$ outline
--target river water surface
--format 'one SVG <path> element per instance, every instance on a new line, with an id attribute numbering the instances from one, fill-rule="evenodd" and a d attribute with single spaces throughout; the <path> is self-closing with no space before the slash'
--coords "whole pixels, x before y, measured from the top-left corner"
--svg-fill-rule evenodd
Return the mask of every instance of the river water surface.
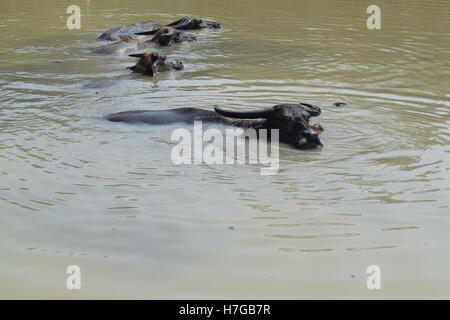
<path id="1" fill-rule="evenodd" d="M 450 170 L 450 91 L 450 3 L 446 0 L 420 1 L 271 1 L 116 1 L 0 1 L 0 298 L 450 298 Z M 324 126 L 323 149 L 304 151 L 281 147 L 279 174 L 261 177 L 259 165 L 174 165 L 170 158 L 173 143 L 170 137 L 175 126 L 154 127 L 117 124 L 102 119 L 105 114 L 127 110 L 172 108 L 189 106 L 209 109 L 216 104 L 235 109 L 249 109 L 303 101 L 322 106 L 322 115 L 314 120 Z M 124 74 L 136 59 L 123 56 L 106 57 L 89 54 L 86 49 L 103 44 L 95 37 L 114 26 L 148 20 L 170 22 L 184 15 L 194 15 L 222 22 L 223 29 L 194 31 L 199 41 L 160 49 L 166 55 L 183 60 L 185 71 L 160 75 L 158 80 L 143 78 L 125 80 L 107 89 L 82 89 L 85 83 Z M 82 270 L 82 290 L 66 290 L 66 267 L 77 264 Z M 381 30 L 366 29 L 366 8 L 373 3 L 381 7 Z M 81 6 L 81 30 L 66 29 L 67 6 L 74 4 Z M 372 264 L 381 268 L 381 290 L 368 290 L 366 268 Z M 332 105 L 339 100 L 347 105 Z"/>

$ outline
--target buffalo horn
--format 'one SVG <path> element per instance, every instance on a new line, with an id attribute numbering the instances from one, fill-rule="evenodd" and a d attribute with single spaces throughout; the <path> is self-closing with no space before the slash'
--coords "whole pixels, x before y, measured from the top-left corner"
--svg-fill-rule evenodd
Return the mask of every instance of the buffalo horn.
<path id="1" fill-rule="evenodd" d="M 311 117 L 315 117 L 320 115 L 321 113 L 321 109 L 317 106 L 311 105 L 313 104 L 304 103 L 300 103 L 301 107 L 302 106 L 307 108 L 303 108 L 310 114 Z"/>
<path id="2" fill-rule="evenodd" d="M 216 105 L 214 108 L 215 112 L 223 116 L 232 118 L 245 119 L 249 119 L 268 118 L 272 116 L 273 116 L 276 111 L 272 108 L 274 107 L 269 108 L 249 111 L 238 111 L 224 110 L 219 107 Z"/>

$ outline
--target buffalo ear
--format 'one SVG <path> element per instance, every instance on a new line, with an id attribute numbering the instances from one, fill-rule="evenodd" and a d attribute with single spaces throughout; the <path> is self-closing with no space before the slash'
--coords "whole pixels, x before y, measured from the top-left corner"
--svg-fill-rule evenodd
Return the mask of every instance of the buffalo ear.
<path id="1" fill-rule="evenodd" d="M 138 32 L 133 34 L 140 35 L 152 35 L 159 31 L 159 29 L 154 30 L 142 32 Z"/>
<path id="2" fill-rule="evenodd" d="M 320 107 L 311 104 L 305 103 L 300 103 L 300 105 L 304 110 L 308 112 L 311 117 L 313 117 L 320 116 L 321 112 L 321 111 Z"/>
<path id="3" fill-rule="evenodd" d="M 134 57 L 141 58 L 144 56 L 144 53 L 137 53 L 135 54 L 129 54 L 130 57 Z"/>

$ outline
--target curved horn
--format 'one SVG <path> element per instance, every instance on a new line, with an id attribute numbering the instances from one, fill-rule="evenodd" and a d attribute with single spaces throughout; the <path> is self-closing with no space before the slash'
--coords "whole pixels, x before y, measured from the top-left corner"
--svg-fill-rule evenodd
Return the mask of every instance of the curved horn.
<path id="1" fill-rule="evenodd" d="M 150 57 L 153 61 L 157 60 L 160 56 L 158 52 L 151 52 L 147 51 L 147 52 L 131 54 L 128 55 L 131 57 L 135 57 L 139 58 Z M 164 57 L 165 60 L 165 56 L 161 56 Z"/>
<path id="2" fill-rule="evenodd" d="M 178 24 L 184 19 L 187 17 L 184 17 L 180 19 L 166 25 L 167 26 L 174 26 Z"/>
<path id="3" fill-rule="evenodd" d="M 159 29 L 154 30 L 142 32 L 138 32 L 133 34 L 140 35 L 152 35 L 159 31 Z"/>
<path id="4" fill-rule="evenodd" d="M 301 106 L 309 113 L 311 117 L 315 117 L 320 115 L 321 114 L 321 110 L 320 107 L 311 104 L 305 103 L 300 103 Z M 307 108 L 304 108 L 305 107 Z"/>
<path id="5" fill-rule="evenodd" d="M 232 118 L 245 119 L 249 119 L 268 118 L 272 116 L 273 116 L 276 111 L 273 107 L 264 109 L 248 111 L 236 111 L 224 110 L 219 107 L 216 105 L 214 108 L 215 112 L 223 116 Z"/>
<path id="6" fill-rule="evenodd" d="M 137 53 L 135 54 L 129 54 L 130 57 L 134 57 L 141 58 L 144 56 L 144 53 Z"/>

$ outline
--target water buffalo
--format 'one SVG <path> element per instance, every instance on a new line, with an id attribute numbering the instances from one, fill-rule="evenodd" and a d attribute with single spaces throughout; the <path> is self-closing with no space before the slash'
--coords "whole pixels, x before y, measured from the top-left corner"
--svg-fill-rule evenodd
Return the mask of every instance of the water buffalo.
<path id="1" fill-rule="evenodd" d="M 174 43 L 178 43 L 188 41 L 186 42 L 191 42 L 196 40 L 196 36 L 186 33 L 180 31 L 172 27 L 164 26 L 157 30 L 152 30 L 144 32 L 139 32 L 135 34 L 140 35 L 154 35 L 149 41 L 155 43 L 157 43 L 162 46 L 169 46 Z"/>
<path id="2" fill-rule="evenodd" d="M 139 23 L 116 27 L 110 29 L 101 34 L 98 38 L 102 40 L 117 41 L 124 39 L 126 37 L 134 37 L 134 34 L 141 32 L 151 31 L 155 31 L 159 30 L 163 26 L 158 23 L 151 21 L 147 21 Z M 179 30 L 195 30 L 205 28 L 209 28 L 220 29 L 222 25 L 218 22 L 200 19 L 200 18 L 189 16 L 187 16 L 166 25 Z"/>
<path id="3" fill-rule="evenodd" d="M 155 76 L 162 72 L 174 70 L 181 70 L 185 67 L 182 62 L 178 60 L 167 60 L 166 56 L 160 54 L 156 52 L 143 52 L 145 53 L 131 54 L 128 56 L 134 57 L 138 57 L 139 59 L 137 63 L 133 66 L 127 68 L 133 72 L 131 74 L 125 75 L 121 75 L 99 80 L 93 81 L 83 86 L 85 88 L 103 88 L 111 86 L 115 84 L 121 80 L 132 79 L 137 77 L 140 75 L 151 76 Z"/>
<path id="4" fill-rule="evenodd" d="M 134 33 L 154 30 L 158 30 L 161 26 L 160 24 L 152 21 L 146 21 L 142 22 L 123 26 L 115 27 L 106 31 L 99 36 L 99 39 L 103 40 L 116 41 L 122 40 L 126 37 L 133 37 Z"/>
<path id="5" fill-rule="evenodd" d="M 159 74 L 157 73 L 173 70 L 181 70 L 185 67 L 182 62 L 178 60 L 171 61 L 167 60 L 165 55 L 162 55 L 156 52 L 143 52 L 145 53 L 131 54 L 128 56 L 133 57 L 138 57 L 139 59 L 137 63 L 133 66 L 128 68 L 134 73 L 138 73 L 144 75 L 153 76 Z"/>
<path id="6" fill-rule="evenodd" d="M 247 111 L 237 111 L 225 110 L 217 106 L 214 107 L 214 111 L 200 109 L 187 107 L 169 110 L 158 110 L 128 111 L 107 115 L 106 119 L 113 122 L 142 123 L 157 125 L 180 123 L 192 124 L 197 120 L 210 123 L 216 123 L 245 128 L 262 129 L 279 129 L 279 140 L 299 149 L 312 149 L 323 145 L 318 135 L 324 129 L 319 125 L 310 126 L 309 121 L 310 117 L 320 116 L 321 110 L 319 107 L 305 103 L 297 104 L 281 104 L 267 109 Z"/>
<path id="7" fill-rule="evenodd" d="M 191 16 L 187 16 L 178 20 L 166 25 L 166 26 L 170 26 L 176 29 L 181 30 L 194 30 L 198 29 L 209 28 L 220 29 L 221 27 L 221 23 L 212 21 L 205 20 L 195 17 Z"/>
<path id="8" fill-rule="evenodd" d="M 98 47 L 90 49 L 91 53 L 108 55 L 109 54 L 126 54 L 132 52 L 141 51 L 158 44 L 161 46 L 169 46 L 174 43 L 178 43 L 186 41 L 190 42 L 197 40 L 194 35 L 184 33 L 171 27 L 162 27 L 156 30 L 155 30 L 138 33 L 136 34 L 149 35 L 153 35 L 152 38 L 147 40 L 137 39 L 127 36 L 116 42 Z"/>

